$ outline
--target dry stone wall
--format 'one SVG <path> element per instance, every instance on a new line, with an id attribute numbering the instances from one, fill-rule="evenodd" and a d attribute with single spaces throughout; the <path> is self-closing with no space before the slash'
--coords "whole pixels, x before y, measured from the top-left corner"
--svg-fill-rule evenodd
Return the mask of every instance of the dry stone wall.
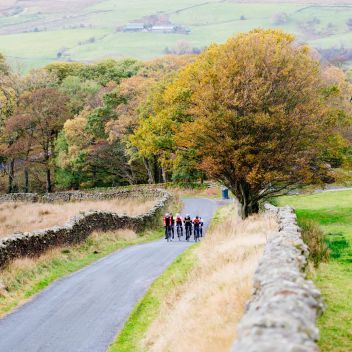
<path id="1" fill-rule="evenodd" d="M 47 193 L 42 195 L 34 193 L 16 193 L 0 195 L 0 203 L 8 202 L 12 201 L 35 202 L 51 203 L 56 202 L 82 201 L 87 200 L 105 200 L 117 198 L 148 198 L 153 199 L 157 197 L 162 197 L 161 190 L 153 188 L 117 189 L 112 188 L 103 192 L 89 192 L 75 191 L 65 192 Z"/>
<path id="2" fill-rule="evenodd" d="M 98 211 L 92 211 L 83 213 L 74 217 L 63 225 L 44 230 L 18 234 L 0 239 L 0 268 L 12 260 L 16 258 L 27 256 L 36 256 L 53 247 L 78 243 L 84 240 L 94 231 L 99 230 L 106 231 L 126 228 L 140 231 L 155 223 L 157 218 L 162 212 L 171 198 L 170 193 L 160 189 L 154 189 L 140 190 L 133 190 L 113 191 L 106 193 L 63 192 L 56 194 L 50 194 L 42 196 L 34 194 L 31 196 L 25 197 L 14 194 L 12 200 L 35 202 L 40 201 L 44 202 L 65 201 L 93 199 L 105 199 L 135 197 L 143 199 L 157 199 L 156 203 L 147 213 L 137 216 L 130 216 L 113 213 Z"/>
<path id="3" fill-rule="evenodd" d="M 277 208 L 267 204 L 267 210 L 277 213 L 279 232 L 271 237 L 267 243 L 261 260 L 254 276 L 254 292 L 252 298 L 248 304 L 246 311 L 238 327 L 238 336 L 231 352 L 315 352 L 320 350 L 316 344 L 319 334 L 316 324 L 316 319 L 322 312 L 324 308 L 320 292 L 311 281 L 306 279 L 305 270 L 307 263 L 309 251 L 301 236 L 301 231 L 297 224 L 296 214 L 291 207 Z"/>

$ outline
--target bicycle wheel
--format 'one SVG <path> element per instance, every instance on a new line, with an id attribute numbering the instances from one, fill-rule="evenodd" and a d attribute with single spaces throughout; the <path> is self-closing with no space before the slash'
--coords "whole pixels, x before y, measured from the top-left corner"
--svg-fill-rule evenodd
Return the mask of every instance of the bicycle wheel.
<path id="1" fill-rule="evenodd" d="M 200 229 L 196 228 L 194 230 L 194 241 L 197 242 L 198 242 L 199 238 L 199 230 Z"/>
<path id="2" fill-rule="evenodd" d="M 180 226 L 177 226 L 177 235 L 180 242 L 181 239 L 181 230 Z"/>

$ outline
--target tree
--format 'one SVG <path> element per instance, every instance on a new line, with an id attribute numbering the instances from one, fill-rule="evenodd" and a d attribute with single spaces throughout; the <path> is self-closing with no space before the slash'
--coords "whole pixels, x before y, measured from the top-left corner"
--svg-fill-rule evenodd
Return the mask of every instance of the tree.
<path id="1" fill-rule="evenodd" d="M 36 161 L 44 164 L 46 169 L 46 189 L 48 193 L 52 191 L 51 161 L 55 156 L 55 141 L 65 122 L 69 117 L 67 105 L 68 99 L 56 89 L 52 88 L 41 88 L 31 92 L 24 93 L 21 98 L 18 110 L 19 115 L 22 116 L 23 125 L 22 126 L 23 131 L 33 131 L 33 156 Z"/>
<path id="2" fill-rule="evenodd" d="M 135 169 L 135 165 L 128 160 L 124 147 L 118 139 L 109 143 L 104 139 L 97 140 L 92 132 L 88 127 L 88 123 L 89 111 L 83 111 L 73 119 L 67 120 L 56 144 L 56 163 L 60 168 L 58 174 L 61 185 L 72 188 L 79 188 L 83 185 L 93 187 L 98 186 L 122 184 L 132 184 L 139 181 L 139 172 Z"/>
<path id="3" fill-rule="evenodd" d="M 5 137 L 8 144 L 6 148 L 3 153 L 9 158 L 13 161 L 13 168 L 14 166 L 15 160 L 19 160 L 23 161 L 24 179 L 24 191 L 25 193 L 29 192 L 29 170 L 30 154 L 32 150 L 34 139 L 35 129 L 35 125 L 31 123 L 28 123 L 27 116 L 18 112 L 14 114 L 6 121 L 3 133 Z M 9 192 L 12 192 L 13 187 L 10 181 L 9 186 Z"/>
<path id="4" fill-rule="evenodd" d="M 320 182 L 328 177 L 329 169 L 322 157 L 323 152 L 333 147 L 332 139 L 336 126 L 342 119 L 341 111 L 336 112 L 333 106 L 329 106 L 330 94 L 322 78 L 319 63 L 312 59 L 308 47 L 296 45 L 293 36 L 278 30 L 255 30 L 230 39 L 224 45 L 213 45 L 197 59 L 195 63 L 186 67 L 165 91 L 159 118 L 155 117 L 153 128 L 159 127 L 159 131 L 167 130 L 173 131 L 168 138 L 166 149 L 177 154 L 193 150 L 201 168 L 212 178 L 219 180 L 231 190 L 241 203 L 242 218 L 259 211 L 259 202 L 301 184 Z"/>
<path id="5" fill-rule="evenodd" d="M 17 76 L 12 73 L 8 65 L 4 56 L 0 53 L 0 127 L 1 135 L 0 156 L 2 164 L 6 164 L 6 168 L 4 169 L 8 176 L 8 192 L 12 192 L 14 188 L 15 168 L 15 160 L 11 155 L 7 153 L 7 148 L 12 144 L 12 140 L 7 138 L 4 134 L 4 126 L 7 120 L 15 111 L 18 99 L 18 91 Z"/>
<path id="6" fill-rule="evenodd" d="M 76 76 L 84 80 L 93 80 L 100 84 L 105 86 L 112 81 L 119 83 L 121 79 L 133 76 L 139 71 L 140 63 L 136 60 L 130 59 L 118 60 L 108 59 L 92 64 L 85 64 L 74 62 L 71 63 L 67 62 L 60 62 L 52 63 L 46 66 L 46 69 L 55 74 L 59 78 L 60 82 L 69 76 Z"/>
<path id="7" fill-rule="evenodd" d="M 169 55 L 145 63 L 140 69 L 137 75 L 126 79 L 122 80 L 118 88 L 121 99 L 120 103 L 116 108 L 116 118 L 110 120 L 106 125 L 106 130 L 109 134 L 109 141 L 114 141 L 119 138 L 125 147 L 126 153 L 132 161 L 136 162 L 141 160 L 147 172 L 149 183 L 161 182 L 161 178 L 166 179 L 166 173 L 161 169 L 155 154 L 145 150 L 145 148 L 136 149 L 137 145 L 141 146 L 140 142 L 143 143 L 144 137 L 149 138 L 143 135 L 143 139 L 135 138 L 133 143 L 130 138 L 140 123 L 144 124 L 145 120 L 150 114 L 154 114 L 157 104 L 154 103 L 156 99 L 164 89 L 165 85 L 176 73 L 180 68 L 194 61 L 194 56 L 187 55 L 183 56 L 175 56 Z"/>
<path id="8" fill-rule="evenodd" d="M 84 80 L 77 76 L 67 76 L 62 82 L 60 87 L 60 91 L 61 91 L 70 98 L 69 107 L 72 114 L 78 114 L 89 102 L 98 91 L 102 87 L 94 81 L 90 80 Z"/>

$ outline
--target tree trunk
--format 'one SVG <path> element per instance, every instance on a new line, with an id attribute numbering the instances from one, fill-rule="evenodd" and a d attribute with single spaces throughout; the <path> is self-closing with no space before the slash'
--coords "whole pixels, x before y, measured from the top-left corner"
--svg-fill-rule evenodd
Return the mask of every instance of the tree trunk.
<path id="1" fill-rule="evenodd" d="M 245 182 L 243 182 L 239 184 L 239 193 L 237 189 L 234 193 L 238 197 L 239 201 L 241 204 L 241 215 L 242 219 L 246 219 L 247 217 L 251 215 L 259 212 L 259 205 L 258 201 L 254 200 L 254 195 L 252 190 L 249 184 Z"/>
<path id="2" fill-rule="evenodd" d="M 151 167 L 149 159 L 143 158 L 143 163 L 146 169 L 148 177 L 148 184 L 151 184 L 155 183 L 155 180 L 152 167 Z"/>
<path id="3" fill-rule="evenodd" d="M 51 171 L 49 167 L 48 167 L 46 171 L 46 183 L 47 192 L 50 193 L 52 192 L 52 188 L 51 175 Z"/>
<path id="4" fill-rule="evenodd" d="M 165 168 L 161 167 L 162 179 L 163 183 L 167 183 L 167 174 Z"/>
<path id="5" fill-rule="evenodd" d="M 153 160 L 154 176 L 154 183 L 160 183 L 162 178 L 161 175 L 161 169 L 158 162 L 156 158 L 154 156 Z"/>
<path id="6" fill-rule="evenodd" d="M 25 167 L 24 170 L 24 191 L 25 193 L 29 193 L 29 171 L 27 167 Z"/>
<path id="7" fill-rule="evenodd" d="M 200 182 L 203 186 L 204 182 L 204 174 L 201 174 L 200 178 Z"/>
<path id="8" fill-rule="evenodd" d="M 248 203 L 244 204 L 241 204 L 241 215 L 242 219 L 246 219 L 249 216 L 255 214 L 259 212 L 259 205 L 256 201 L 255 203 L 250 202 L 248 205 Z"/>
<path id="9" fill-rule="evenodd" d="M 8 181 L 8 193 L 12 193 L 14 188 L 14 184 L 13 186 L 14 180 L 14 173 L 15 160 L 13 159 L 11 159 L 9 163 Z"/>

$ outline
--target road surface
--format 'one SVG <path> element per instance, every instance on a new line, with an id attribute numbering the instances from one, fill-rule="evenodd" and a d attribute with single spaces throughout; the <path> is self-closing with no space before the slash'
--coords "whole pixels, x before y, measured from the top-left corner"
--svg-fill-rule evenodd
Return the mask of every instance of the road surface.
<path id="1" fill-rule="evenodd" d="M 177 241 L 169 243 L 163 240 L 132 246 L 112 254 L 73 274 L 55 282 L 33 299 L 9 315 L 0 320 L 0 352 L 105 352 L 117 333 L 122 327 L 132 309 L 138 301 L 143 296 L 150 285 L 167 267 L 176 257 L 188 247 L 190 243 Z M 203 198 L 184 199 L 184 207 L 183 214 L 188 213 L 192 216 L 201 215 L 208 224 L 219 204 L 217 201 Z"/>

